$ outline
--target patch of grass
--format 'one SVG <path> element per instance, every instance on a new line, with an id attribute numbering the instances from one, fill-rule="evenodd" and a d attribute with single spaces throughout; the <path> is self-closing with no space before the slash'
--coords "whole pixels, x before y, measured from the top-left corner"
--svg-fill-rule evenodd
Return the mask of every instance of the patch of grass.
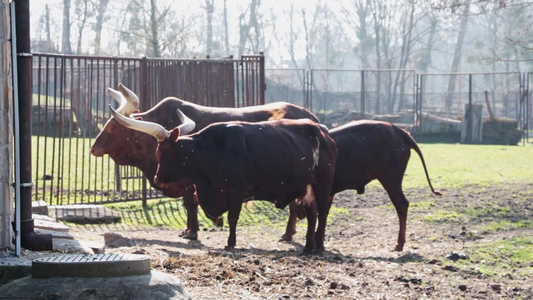
<path id="1" fill-rule="evenodd" d="M 435 201 L 421 201 L 417 202 L 410 202 L 409 205 L 409 209 L 411 212 L 417 210 L 424 210 L 433 207 L 435 207 Z M 391 207 L 393 206 L 391 205 L 390 205 Z"/>
<path id="2" fill-rule="evenodd" d="M 487 233 L 497 231 L 509 230 L 523 228 L 533 228 L 533 221 L 529 220 L 501 220 L 497 221 L 493 221 L 488 225 L 483 227 L 482 229 L 482 233 Z"/>
<path id="3" fill-rule="evenodd" d="M 458 222 L 464 222 L 465 220 L 464 216 L 459 213 L 455 211 L 445 210 L 437 209 L 439 210 L 433 210 L 426 215 L 423 219 L 430 222 L 440 223 L 451 222 L 457 223 Z"/>
<path id="4" fill-rule="evenodd" d="M 437 189 L 456 187 L 467 185 L 488 185 L 506 182 L 529 182 L 533 176 L 533 168 L 528 164 L 523 162 L 533 161 L 533 147 L 523 146 L 477 145 L 447 144 L 418 144 L 424 156 L 433 186 Z M 411 188 L 420 188 L 428 186 L 421 161 L 415 152 L 411 150 L 411 156 L 403 183 L 404 189 Z"/>
<path id="5" fill-rule="evenodd" d="M 499 275 L 504 276 L 504 275 L 516 277 L 530 276 L 533 271 L 533 266 L 531 263 L 533 260 L 533 237 L 526 235 L 496 241 L 488 243 L 482 243 L 474 246 L 469 252 L 469 258 L 465 260 L 459 260 L 453 263 L 447 261 L 443 263 L 449 265 L 451 264 L 464 270 L 473 271 L 476 273 L 492 276 Z"/>

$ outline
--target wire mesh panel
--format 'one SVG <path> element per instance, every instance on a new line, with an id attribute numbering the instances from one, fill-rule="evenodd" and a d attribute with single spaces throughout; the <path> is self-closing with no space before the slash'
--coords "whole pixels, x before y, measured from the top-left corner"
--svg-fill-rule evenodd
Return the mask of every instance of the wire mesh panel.
<path id="1" fill-rule="evenodd" d="M 413 70 L 315 70 L 311 70 L 312 94 L 312 101 L 316 111 L 327 113 L 338 110 L 353 110 L 364 113 L 379 114 L 389 114 L 413 109 L 415 92 L 414 83 L 415 78 Z"/>
<path id="2" fill-rule="evenodd" d="M 480 104 L 484 106 L 483 114 L 486 118 L 489 115 L 487 106 L 489 104 L 496 117 L 503 117 L 517 119 L 519 111 L 519 103 L 521 88 L 520 78 L 521 74 L 517 72 L 509 73 L 466 73 L 444 74 L 421 74 L 421 94 L 422 110 L 435 114 L 451 118 L 460 118 L 464 113 L 464 105 L 470 101 L 475 104 Z"/>
<path id="3" fill-rule="evenodd" d="M 297 105 L 309 108 L 306 104 L 305 95 L 306 73 L 304 69 L 266 69 L 265 72 L 266 89 L 265 94 L 265 102 L 270 103 L 280 101 L 290 102 Z"/>

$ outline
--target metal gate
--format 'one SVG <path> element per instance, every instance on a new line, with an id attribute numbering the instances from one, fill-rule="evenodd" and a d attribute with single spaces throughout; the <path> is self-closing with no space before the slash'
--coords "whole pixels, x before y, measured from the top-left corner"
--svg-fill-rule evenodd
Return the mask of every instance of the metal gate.
<path id="1" fill-rule="evenodd" d="M 145 111 L 167 96 L 174 96 L 200 105 L 234 107 L 264 104 L 264 55 L 244 56 L 240 59 L 166 59 L 77 56 L 34 53 L 33 72 L 32 160 L 33 194 L 34 200 L 43 200 L 51 204 L 102 203 L 149 199 L 160 197 L 160 193 L 150 187 L 137 168 L 116 166 L 108 156 L 98 158 L 91 156 L 89 150 L 96 136 L 110 116 L 108 106 L 112 100 L 105 92 L 108 87 L 116 88 L 118 83 L 122 83 L 140 96 L 140 110 Z"/>

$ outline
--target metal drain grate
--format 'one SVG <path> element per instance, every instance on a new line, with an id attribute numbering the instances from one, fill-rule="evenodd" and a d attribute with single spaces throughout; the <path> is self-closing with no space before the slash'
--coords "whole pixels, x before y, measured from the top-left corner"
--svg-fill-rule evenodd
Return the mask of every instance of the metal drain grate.
<path id="1" fill-rule="evenodd" d="M 150 273 L 150 261 L 148 257 L 144 255 L 134 254 L 96 254 L 92 255 L 75 254 L 69 255 L 54 256 L 37 259 L 32 262 L 32 277 L 37 278 L 64 277 L 113 277 L 137 275 L 142 275 Z"/>

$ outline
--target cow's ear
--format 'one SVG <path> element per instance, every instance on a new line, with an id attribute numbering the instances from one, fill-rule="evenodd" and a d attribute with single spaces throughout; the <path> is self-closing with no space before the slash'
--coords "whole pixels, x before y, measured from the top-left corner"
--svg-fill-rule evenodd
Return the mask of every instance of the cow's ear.
<path id="1" fill-rule="evenodd" d="M 169 137 L 169 139 L 175 141 L 173 142 L 177 142 L 180 134 L 180 129 L 179 127 L 175 127 L 172 131 Z"/>

